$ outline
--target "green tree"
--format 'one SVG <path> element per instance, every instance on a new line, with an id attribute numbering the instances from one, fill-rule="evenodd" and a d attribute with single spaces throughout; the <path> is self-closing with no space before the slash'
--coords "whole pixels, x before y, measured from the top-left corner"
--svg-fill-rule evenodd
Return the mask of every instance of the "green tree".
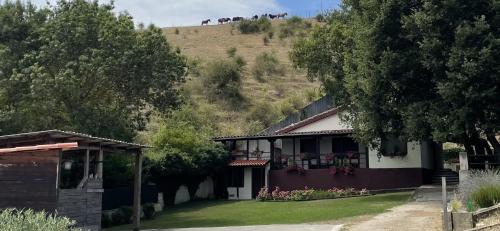
<path id="1" fill-rule="evenodd" d="M 477 1 L 432 1 L 428 0 L 410 1 L 394 1 L 346 0 L 342 9 L 327 16 L 327 25 L 315 29 L 311 36 L 298 42 L 291 55 L 296 66 L 307 69 L 309 78 L 319 78 L 327 91 L 334 96 L 336 104 L 349 112 L 344 119 L 353 125 L 358 139 L 376 146 L 379 139 L 392 135 L 411 140 L 427 139 L 431 138 L 438 141 L 450 141 L 464 144 L 468 153 L 481 152 L 491 152 L 484 137 L 487 137 L 491 145 L 500 153 L 500 146 L 494 136 L 499 133 L 500 95 L 499 60 L 495 58 L 500 52 L 499 16 L 500 4 L 494 1 L 483 0 Z"/>
<path id="2" fill-rule="evenodd" d="M 178 188 L 181 184 L 186 184 L 193 198 L 200 182 L 208 176 L 214 177 L 217 185 L 221 184 L 216 176 L 227 166 L 229 152 L 221 144 L 213 142 L 210 138 L 214 136 L 214 129 L 215 125 L 210 120 L 211 117 L 201 112 L 198 107 L 189 104 L 172 113 L 162 121 L 158 130 L 152 137 L 152 145 L 155 147 L 146 155 L 151 159 L 151 163 L 148 168 L 152 181 L 156 182 L 165 194 L 167 203 L 172 203 L 176 192 Z"/>
<path id="3" fill-rule="evenodd" d="M 233 58 L 235 59 L 229 59 L 215 60 L 208 63 L 206 65 L 202 71 L 202 75 L 204 86 L 210 101 L 222 100 L 230 103 L 234 106 L 243 100 L 243 97 L 240 92 L 241 88 L 241 81 L 244 63 L 241 59 Z"/>
<path id="4" fill-rule="evenodd" d="M 0 98 L 0 121 L 1 133 L 7 133 L 55 128 L 73 130 L 97 135 L 130 140 L 138 130 L 143 128 L 150 112 L 155 109 L 163 113 L 180 104 L 176 85 L 184 79 L 186 63 L 183 57 L 168 44 L 160 29 L 153 26 L 135 28 L 131 17 L 126 14 L 115 15 L 112 11 L 114 5 L 100 4 L 96 1 L 89 2 L 84 0 L 66 1 L 58 1 L 56 7 L 37 9 L 30 4 L 14 3 L 6 2 L 0 5 L 0 19 L 2 26 L 0 33 Z"/>

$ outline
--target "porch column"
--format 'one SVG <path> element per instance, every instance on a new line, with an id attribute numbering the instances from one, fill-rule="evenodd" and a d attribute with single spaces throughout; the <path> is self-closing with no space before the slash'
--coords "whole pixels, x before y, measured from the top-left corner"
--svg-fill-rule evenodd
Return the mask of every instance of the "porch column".
<path id="1" fill-rule="evenodd" d="M 249 160 L 249 141 L 247 138 L 246 147 L 247 150 L 246 151 L 246 159 Z"/>
<path id="2" fill-rule="evenodd" d="M 270 143 L 270 169 L 273 169 L 274 165 L 275 157 L 275 139 L 270 139 L 268 140 Z"/>
<path id="3" fill-rule="evenodd" d="M 139 231 L 140 224 L 141 206 L 141 185 L 142 163 L 142 151 L 139 149 L 135 155 L 135 168 L 134 189 L 134 193 L 133 214 L 133 230 L 135 231 Z"/>
<path id="4" fill-rule="evenodd" d="M 97 178 L 99 179 L 103 179 L 103 152 L 104 152 L 101 148 L 99 151 L 97 162 L 98 160 L 97 165 Z"/>
<path id="5" fill-rule="evenodd" d="M 84 179 L 87 179 L 89 175 L 89 171 L 90 155 L 90 149 L 86 149 L 85 157 L 84 170 Z"/>
<path id="6" fill-rule="evenodd" d="M 317 168 L 320 168 L 321 164 L 320 147 L 320 138 L 322 137 L 316 136 L 315 138 L 316 142 L 315 149 L 317 160 Z"/>
<path id="7" fill-rule="evenodd" d="M 295 137 L 291 138 L 293 139 L 293 158 L 292 158 L 295 165 L 296 163 L 296 139 Z"/>

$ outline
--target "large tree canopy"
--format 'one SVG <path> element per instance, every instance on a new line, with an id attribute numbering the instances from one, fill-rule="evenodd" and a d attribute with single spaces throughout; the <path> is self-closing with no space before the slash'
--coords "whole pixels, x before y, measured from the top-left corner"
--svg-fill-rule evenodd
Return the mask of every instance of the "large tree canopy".
<path id="1" fill-rule="evenodd" d="M 291 54 L 292 59 L 298 67 L 307 69 L 310 78 L 319 78 L 327 92 L 335 97 L 337 105 L 349 112 L 345 119 L 353 125 L 359 140 L 375 145 L 377 140 L 392 135 L 412 140 L 431 139 L 439 141 L 450 141 L 463 144 L 469 153 L 478 152 L 490 152 L 485 137 L 498 153 L 500 148 L 495 136 L 500 130 L 500 46 L 500 2 L 491 0 L 466 1 L 450 0 L 377 1 L 373 0 L 345 0 L 342 10 L 331 13 L 328 23 L 316 29 L 312 35 L 297 42 Z"/>
<path id="2" fill-rule="evenodd" d="M 183 81 L 185 73 L 185 60 L 178 52 L 170 47 L 160 29 L 153 26 L 135 28 L 131 17 L 126 14 L 117 14 L 112 13 L 113 5 L 100 4 L 96 1 L 91 2 L 82 0 L 67 1 L 61 0 L 54 6 L 38 9 L 29 4 L 5 2 L 0 5 L 0 133 L 8 133 L 46 129 L 65 129 L 121 139 L 131 139 L 137 130 L 143 128 L 149 114 L 153 110 L 164 112 L 180 104 L 176 83 Z"/>

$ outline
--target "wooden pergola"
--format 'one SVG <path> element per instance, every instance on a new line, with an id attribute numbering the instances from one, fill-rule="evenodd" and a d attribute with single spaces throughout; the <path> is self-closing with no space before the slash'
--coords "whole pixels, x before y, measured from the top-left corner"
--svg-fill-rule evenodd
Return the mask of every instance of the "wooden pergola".
<path id="1" fill-rule="evenodd" d="M 135 155 L 133 217 L 133 229 L 138 231 L 140 226 L 141 204 L 141 194 L 142 154 L 142 150 L 149 147 L 144 145 L 126 142 L 112 139 L 97 137 L 85 134 L 73 132 L 57 130 L 42 131 L 16 134 L 0 136 L 0 158 L 0 164 L 5 163 L 23 160 L 28 162 L 32 161 L 34 166 L 36 166 L 35 161 L 41 162 L 34 171 L 56 172 L 50 166 L 57 166 L 57 172 L 51 175 L 47 173 L 47 185 L 37 186 L 39 188 L 46 188 L 49 195 L 55 194 L 45 204 L 36 204 L 36 201 L 31 204 L 24 204 L 17 206 L 15 201 L 0 203 L 0 207 L 32 207 L 48 211 L 55 210 L 63 210 L 57 213 L 64 215 L 64 196 L 69 195 L 74 197 L 76 191 L 71 191 L 67 189 L 61 189 L 59 185 L 61 177 L 63 152 L 74 151 L 80 152 L 84 154 L 84 175 L 75 190 L 83 193 L 93 193 L 98 195 L 97 200 L 100 204 L 102 189 L 103 163 L 103 157 L 105 153 L 114 153 L 118 152 L 134 154 Z M 18 164 L 13 167 L 4 169 L 0 169 L 0 173 L 6 175 L 11 174 L 10 178 L 23 177 L 23 167 L 27 164 Z M 91 151 L 95 154 L 96 163 L 95 176 L 89 176 L 90 160 Z M 17 189 L 6 181 L 0 180 L 0 186 L 11 187 L 14 193 Z M 56 191 L 51 190 L 53 184 L 55 184 Z M 44 158 L 52 160 L 49 162 L 44 162 Z M 26 182 L 24 187 L 29 187 L 30 183 Z M 42 170 L 40 166 L 49 166 Z M 101 211 L 99 203 L 99 217 Z M 95 208 L 92 208 L 94 213 L 96 214 Z M 95 207 L 89 204 L 87 207 Z M 98 220 L 100 224 L 100 216 Z M 16 172 L 17 175 L 11 172 Z M 15 169 L 17 165 L 18 170 Z"/>

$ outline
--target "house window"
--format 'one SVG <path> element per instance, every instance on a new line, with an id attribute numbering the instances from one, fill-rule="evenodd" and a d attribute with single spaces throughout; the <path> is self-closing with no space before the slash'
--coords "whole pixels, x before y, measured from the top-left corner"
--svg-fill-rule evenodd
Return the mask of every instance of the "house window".
<path id="1" fill-rule="evenodd" d="M 300 153 L 316 153 L 316 143 L 315 139 L 301 139 L 300 142 Z"/>
<path id="2" fill-rule="evenodd" d="M 227 187 L 244 187 L 244 168 L 230 168 L 227 177 Z"/>
<path id="3" fill-rule="evenodd" d="M 236 148 L 241 151 L 242 151 L 247 149 L 247 141 L 245 140 L 237 140 L 236 143 Z"/>
<path id="4" fill-rule="evenodd" d="M 405 156 L 407 153 L 407 142 L 393 136 L 390 136 L 386 138 L 388 139 L 383 140 L 381 144 L 381 154 L 385 156 Z"/>
<path id="5" fill-rule="evenodd" d="M 332 151 L 335 153 L 357 152 L 358 152 L 359 146 L 357 142 L 353 139 L 351 138 L 334 138 L 332 144 Z"/>

